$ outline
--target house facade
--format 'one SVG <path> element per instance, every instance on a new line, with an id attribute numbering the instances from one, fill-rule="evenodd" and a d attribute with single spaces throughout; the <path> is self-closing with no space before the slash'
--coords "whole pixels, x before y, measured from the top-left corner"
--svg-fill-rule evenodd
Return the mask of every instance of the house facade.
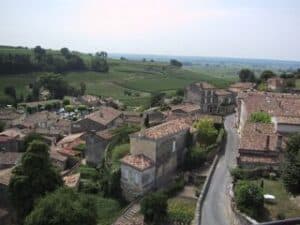
<path id="1" fill-rule="evenodd" d="M 113 135 L 110 129 L 100 131 L 96 132 L 92 131 L 87 132 L 85 140 L 86 142 L 86 148 L 85 155 L 87 164 L 94 166 L 97 166 L 101 164 L 105 154 L 105 151 L 107 147 L 111 141 L 113 137 Z"/>
<path id="2" fill-rule="evenodd" d="M 131 135 L 130 138 L 130 155 L 123 158 L 121 162 L 122 178 L 121 177 L 123 192 L 127 199 L 132 199 L 142 194 L 150 189 L 159 187 L 166 184 L 175 172 L 177 168 L 182 162 L 186 151 L 187 141 L 187 137 L 190 127 L 184 120 L 173 120 L 141 131 Z M 132 179 L 128 178 L 127 174 L 135 174 L 136 178 Z M 147 165 L 142 168 L 138 164 Z"/>
<path id="3" fill-rule="evenodd" d="M 199 105 L 202 113 L 218 114 L 225 115 L 234 112 L 235 106 L 235 99 L 233 93 L 225 90 L 219 89 L 205 82 L 199 83 L 194 83 L 187 86 L 184 91 L 184 102 L 191 103 Z"/>
<path id="4" fill-rule="evenodd" d="M 281 150 L 285 148 L 285 141 L 290 134 L 300 132 L 300 95 L 279 93 L 261 92 L 248 92 L 246 93 L 240 93 L 238 97 L 238 104 L 236 117 L 236 121 L 241 140 L 239 150 L 239 155 L 237 159 L 238 165 L 245 167 L 260 167 L 278 169 L 284 155 Z M 269 114 L 271 118 L 271 123 L 266 124 L 254 123 L 248 120 L 253 112 L 265 112 Z"/>
<path id="5" fill-rule="evenodd" d="M 73 122 L 71 126 L 71 133 L 76 133 L 92 131 L 92 130 L 97 132 L 98 131 L 106 129 L 117 125 L 123 123 L 122 114 L 122 112 L 111 107 L 101 106 L 99 110 L 92 113 L 88 115 L 84 118 L 80 120 Z"/>

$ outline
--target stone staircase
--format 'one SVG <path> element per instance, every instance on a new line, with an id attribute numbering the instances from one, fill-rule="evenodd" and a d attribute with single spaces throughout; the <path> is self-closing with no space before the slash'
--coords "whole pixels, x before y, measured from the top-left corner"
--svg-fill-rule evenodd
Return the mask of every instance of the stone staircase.
<path id="1" fill-rule="evenodd" d="M 117 220 L 113 225 L 130 225 L 135 224 L 134 218 L 138 213 L 140 210 L 140 206 L 139 202 L 135 202 L 126 209 L 123 213 Z"/>

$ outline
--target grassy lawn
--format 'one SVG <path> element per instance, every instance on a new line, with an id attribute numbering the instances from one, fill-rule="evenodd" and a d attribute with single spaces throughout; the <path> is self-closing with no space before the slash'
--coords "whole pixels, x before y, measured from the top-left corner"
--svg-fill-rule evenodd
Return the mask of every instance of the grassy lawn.
<path id="1" fill-rule="evenodd" d="M 268 180 L 264 179 L 264 194 L 270 194 L 275 196 L 276 198 L 276 203 L 273 204 L 269 203 L 265 203 L 265 205 L 266 211 L 263 219 L 266 220 L 272 220 L 277 219 L 278 214 L 283 214 L 287 218 L 296 217 L 300 215 L 300 204 L 297 205 L 294 198 L 290 195 L 288 194 L 280 180 Z M 260 185 L 261 181 L 262 180 L 258 180 L 256 181 L 252 181 Z"/>
<path id="2" fill-rule="evenodd" d="M 171 220 L 180 221 L 192 221 L 194 217 L 194 213 L 196 206 L 196 200 L 184 198 L 176 197 L 168 200 L 168 214 Z"/>

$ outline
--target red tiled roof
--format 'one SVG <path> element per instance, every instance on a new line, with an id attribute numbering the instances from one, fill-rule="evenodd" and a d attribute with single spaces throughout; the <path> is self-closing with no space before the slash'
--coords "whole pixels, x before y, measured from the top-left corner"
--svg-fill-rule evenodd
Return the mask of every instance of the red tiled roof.
<path id="1" fill-rule="evenodd" d="M 172 135 L 184 130 L 188 130 L 190 127 L 191 126 L 187 124 L 184 119 L 179 119 L 175 120 L 172 120 L 156 126 L 140 131 L 134 134 L 137 135 L 139 137 L 145 137 L 150 139 L 154 139 L 154 140 L 162 138 L 167 136 Z"/>
<path id="2" fill-rule="evenodd" d="M 112 139 L 114 135 L 113 134 L 112 129 L 106 129 L 101 131 L 100 131 L 96 133 L 97 135 L 98 136 L 106 140 L 110 140 Z"/>
<path id="3" fill-rule="evenodd" d="M 222 89 L 218 89 L 215 91 L 216 95 L 221 96 L 231 95 L 232 93 L 228 91 Z"/>
<path id="4" fill-rule="evenodd" d="M 277 123 L 282 124 L 288 124 L 299 125 L 300 123 L 300 117 L 288 117 L 278 116 L 280 117 L 276 117 L 276 119 Z"/>
<path id="5" fill-rule="evenodd" d="M 171 109 L 172 111 L 177 110 L 181 110 L 188 113 L 191 112 L 195 111 L 200 110 L 200 106 L 195 104 L 188 103 L 184 103 L 184 104 L 175 105 L 171 106 Z"/>
<path id="6" fill-rule="evenodd" d="M 254 112 L 261 111 L 268 112 L 271 116 L 300 117 L 300 95 L 292 94 L 275 93 L 265 92 L 250 92 L 246 93 L 240 93 L 239 96 L 240 99 L 243 99 L 249 117 L 249 115 Z"/>
<path id="7" fill-rule="evenodd" d="M 58 145 L 62 145 L 67 143 L 71 143 L 78 139 L 79 138 L 81 138 L 84 134 L 84 132 L 80 133 L 78 133 L 69 135 L 65 137 L 56 144 Z"/>
<path id="8" fill-rule="evenodd" d="M 73 188 L 77 187 L 79 183 L 80 179 L 80 173 L 76 173 L 78 174 L 74 174 L 67 176 L 63 177 L 64 184 L 68 187 Z"/>
<path id="9" fill-rule="evenodd" d="M 109 107 L 101 106 L 99 110 L 88 115 L 85 117 L 87 118 L 101 124 L 106 125 L 110 123 L 112 121 L 119 117 L 122 113 L 122 112 L 111 107 Z"/>
<path id="10" fill-rule="evenodd" d="M 275 132 L 274 126 L 273 124 L 255 123 L 246 123 L 244 127 L 241 138 L 240 143 L 239 149 L 254 150 L 259 150 L 263 151 L 268 150 L 275 151 L 277 146 L 277 138 L 278 138 Z M 267 142 L 269 137 L 269 145 L 267 148 Z"/>
<path id="11" fill-rule="evenodd" d="M 125 164 L 133 167 L 139 170 L 145 170 L 153 166 L 154 164 L 152 160 L 142 154 L 138 154 L 140 155 L 126 155 L 123 159 L 122 157 L 121 162 Z"/>

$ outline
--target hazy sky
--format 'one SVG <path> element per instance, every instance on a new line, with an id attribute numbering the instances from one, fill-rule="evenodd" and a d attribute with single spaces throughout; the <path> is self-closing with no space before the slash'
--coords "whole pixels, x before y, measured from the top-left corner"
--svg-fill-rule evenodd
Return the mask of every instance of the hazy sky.
<path id="1" fill-rule="evenodd" d="M 65 46 L 71 49 L 89 52 L 104 50 L 117 53 L 138 53 L 163 54 L 197 56 L 220 56 L 258 58 L 289 59 L 300 60 L 300 0 L 0 0 L 0 44 L 7 45 L 35 46 L 40 45 L 46 48 L 60 48 Z"/>

